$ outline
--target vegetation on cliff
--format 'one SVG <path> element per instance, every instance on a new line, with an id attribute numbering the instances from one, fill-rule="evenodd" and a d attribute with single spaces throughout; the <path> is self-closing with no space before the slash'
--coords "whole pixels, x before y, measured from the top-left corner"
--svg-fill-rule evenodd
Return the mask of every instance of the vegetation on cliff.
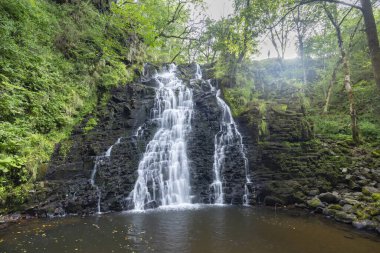
<path id="1" fill-rule="evenodd" d="M 44 175 L 55 144 L 68 137 L 74 125 L 78 123 L 98 105 L 104 103 L 108 98 L 107 93 L 111 88 L 128 83 L 142 70 L 142 64 L 146 61 L 171 61 L 178 53 L 181 39 L 176 36 L 188 30 L 189 4 L 196 1 L 155 1 L 151 0 L 141 1 L 137 4 L 129 1 L 90 1 L 17 0 L 13 1 L 0 0 L 0 7 L 0 181 L 0 205 L 7 203 L 8 207 L 22 203 L 35 179 Z M 88 123 L 89 130 L 96 123 L 95 119 Z"/>

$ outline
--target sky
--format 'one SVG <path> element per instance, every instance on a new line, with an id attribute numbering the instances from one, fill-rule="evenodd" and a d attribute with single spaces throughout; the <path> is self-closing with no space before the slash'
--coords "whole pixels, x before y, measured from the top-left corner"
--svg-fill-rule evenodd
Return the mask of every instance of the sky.
<path id="1" fill-rule="evenodd" d="M 221 17 L 225 17 L 232 13 L 233 12 L 232 1 L 230 0 L 205 0 L 206 4 L 208 5 L 208 9 L 207 14 L 212 18 L 216 20 L 220 19 Z"/>
<path id="2" fill-rule="evenodd" d="M 207 15 L 216 20 L 217 20 L 223 17 L 227 17 L 228 15 L 233 13 L 232 0 L 205 0 L 208 8 Z M 276 53 L 269 39 L 261 37 L 259 45 L 259 53 L 252 58 L 259 60 L 268 58 L 268 50 L 270 52 L 271 57 L 276 57 Z M 290 44 L 286 51 L 285 58 L 289 59 L 290 58 L 296 58 L 297 54 L 296 48 L 294 44 L 294 39 L 288 44 Z"/>

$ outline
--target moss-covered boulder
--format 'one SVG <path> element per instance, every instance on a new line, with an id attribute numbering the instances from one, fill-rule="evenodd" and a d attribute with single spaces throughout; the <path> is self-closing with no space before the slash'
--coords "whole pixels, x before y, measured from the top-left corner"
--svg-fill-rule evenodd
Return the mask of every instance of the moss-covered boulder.
<path id="1" fill-rule="evenodd" d="M 324 207 L 324 205 L 320 199 L 316 197 L 312 199 L 307 201 L 308 206 L 312 208 L 323 207 Z"/>

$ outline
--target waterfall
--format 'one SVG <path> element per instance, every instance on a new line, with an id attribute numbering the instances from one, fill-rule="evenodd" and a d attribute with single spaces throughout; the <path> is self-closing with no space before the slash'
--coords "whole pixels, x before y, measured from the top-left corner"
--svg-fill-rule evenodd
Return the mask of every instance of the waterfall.
<path id="1" fill-rule="evenodd" d="M 214 204 L 224 204 L 223 179 L 222 171 L 223 172 L 226 148 L 229 146 L 238 146 L 239 150 L 241 156 L 244 161 L 244 165 L 246 180 L 244 187 L 244 195 L 242 196 L 243 204 L 245 205 L 249 205 L 249 194 L 248 184 L 251 183 L 249 178 L 248 167 L 248 160 L 245 153 L 245 149 L 242 140 L 242 136 L 238 130 L 233 118 L 230 108 L 220 96 L 220 89 L 216 93 L 217 103 L 223 111 L 220 126 L 220 131 L 215 135 L 214 146 L 214 165 L 213 163 L 214 180 L 210 187 L 212 188 Z"/>
<path id="2" fill-rule="evenodd" d="M 152 121 L 158 124 L 159 128 L 153 138 L 148 144 L 138 167 L 138 177 L 133 190 L 131 193 L 135 210 L 143 210 L 148 207 L 155 206 L 165 206 L 187 204 L 191 204 L 190 189 L 189 170 L 186 149 L 186 135 L 191 129 L 191 122 L 193 107 L 193 97 L 192 90 L 186 87 L 181 80 L 176 77 L 176 66 L 172 63 L 168 68 L 168 70 L 156 75 L 155 78 L 159 86 L 156 90 L 155 103 L 154 107 L 151 112 Z"/>
<path id="3" fill-rule="evenodd" d="M 111 155 L 112 149 L 114 145 L 120 144 L 121 138 L 118 138 L 118 139 L 115 144 L 110 147 L 106 152 L 105 157 L 110 157 Z"/>
<path id="4" fill-rule="evenodd" d="M 195 78 L 199 80 L 202 79 L 202 73 L 201 68 L 199 64 L 196 64 L 196 69 Z"/>
<path id="5" fill-rule="evenodd" d="M 91 186 L 95 188 L 96 190 L 98 200 L 97 203 L 97 213 L 100 214 L 101 212 L 100 206 L 101 196 L 101 192 L 99 188 L 95 183 L 95 176 L 97 172 L 98 168 L 102 163 L 103 162 L 103 158 L 105 158 L 105 156 L 97 156 L 95 160 L 95 163 L 91 174 L 90 181 Z"/>
<path id="6" fill-rule="evenodd" d="M 141 137 L 142 136 L 143 136 L 145 129 L 145 124 L 143 125 L 138 127 L 134 136 L 137 138 Z"/>
<path id="7" fill-rule="evenodd" d="M 101 200 L 101 193 L 100 189 L 97 184 L 96 186 L 95 179 L 95 177 L 97 172 L 99 168 L 99 166 L 103 165 L 107 160 L 108 162 L 111 156 L 112 149 L 114 146 L 115 145 L 120 144 L 122 138 L 118 138 L 118 140 L 111 146 L 110 146 L 104 154 L 99 156 L 96 156 L 95 161 L 95 163 L 89 180 L 92 187 L 96 189 L 98 201 L 97 199 L 97 213 L 100 214 L 101 214 L 101 206 L 100 208 Z"/>

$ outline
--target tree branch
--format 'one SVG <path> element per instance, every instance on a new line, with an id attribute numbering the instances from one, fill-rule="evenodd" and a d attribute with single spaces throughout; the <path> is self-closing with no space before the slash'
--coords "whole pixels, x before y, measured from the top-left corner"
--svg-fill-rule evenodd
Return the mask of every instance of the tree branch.
<path id="1" fill-rule="evenodd" d="M 334 3 L 343 5 L 347 6 L 361 10 L 362 10 L 362 7 L 355 4 L 353 4 L 338 0 L 301 0 L 299 4 L 297 5 L 303 5 L 311 3 L 319 2 Z"/>
<path id="2" fill-rule="evenodd" d="M 357 9 L 361 11 L 363 10 L 362 7 L 354 4 L 347 3 L 343 1 L 337 0 L 301 0 L 300 2 L 293 6 L 289 8 L 287 12 L 282 16 L 280 20 L 270 27 L 269 27 L 266 29 L 273 28 L 279 24 L 281 22 L 291 13 L 297 8 L 303 5 L 314 3 L 322 3 L 320 2 L 329 3 L 334 3 L 343 5 L 351 7 Z"/>

